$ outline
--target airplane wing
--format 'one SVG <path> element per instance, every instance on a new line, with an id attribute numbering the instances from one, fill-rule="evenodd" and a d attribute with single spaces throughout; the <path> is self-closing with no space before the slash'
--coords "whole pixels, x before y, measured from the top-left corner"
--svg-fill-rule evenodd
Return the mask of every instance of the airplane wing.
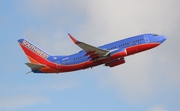
<path id="1" fill-rule="evenodd" d="M 87 44 L 83 42 L 81 42 L 77 40 L 70 34 L 68 34 L 70 38 L 71 38 L 74 43 L 87 52 L 85 55 L 85 56 L 89 55 L 89 58 L 92 58 L 92 60 L 95 60 L 101 57 L 105 57 L 108 56 L 109 52 L 109 51 L 101 49 L 97 47 Z"/>

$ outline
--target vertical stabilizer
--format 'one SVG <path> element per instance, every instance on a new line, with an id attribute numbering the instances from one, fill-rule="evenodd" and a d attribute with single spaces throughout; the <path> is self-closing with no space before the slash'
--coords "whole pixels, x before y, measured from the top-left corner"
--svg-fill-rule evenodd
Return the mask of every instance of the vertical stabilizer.
<path id="1" fill-rule="evenodd" d="M 25 39 L 23 38 L 21 39 L 18 40 L 18 41 L 23 50 L 30 61 L 32 63 L 45 64 L 50 56 L 50 55 L 41 49 L 34 45 Z"/>

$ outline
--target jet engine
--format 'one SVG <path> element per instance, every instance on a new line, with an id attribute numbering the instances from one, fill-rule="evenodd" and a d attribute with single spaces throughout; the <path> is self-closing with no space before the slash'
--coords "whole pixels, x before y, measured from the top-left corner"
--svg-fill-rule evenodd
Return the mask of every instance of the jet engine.
<path id="1" fill-rule="evenodd" d="M 124 64 L 125 62 L 124 58 L 119 58 L 119 59 L 106 63 L 105 62 L 105 66 L 113 67 L 121 64 Z"/>

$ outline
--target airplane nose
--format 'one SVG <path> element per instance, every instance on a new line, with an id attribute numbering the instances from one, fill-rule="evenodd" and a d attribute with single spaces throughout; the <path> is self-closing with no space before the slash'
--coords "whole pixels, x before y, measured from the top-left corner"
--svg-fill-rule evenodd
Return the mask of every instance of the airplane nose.
<path id="1" fill-rule="evenodd" d="M 163 43 L 167 38 L 165 36 L 161 36 L 161 43 Z"/>
<path id="2" fill-rule="evenodd" d="M 164 41 L 167 39 L 164 35 L 163 38 Z"/>
<path id="3" fill-rule="evenodd" d="M 165 41 L 167 39 L 164 35 L 163 38 Z"/>

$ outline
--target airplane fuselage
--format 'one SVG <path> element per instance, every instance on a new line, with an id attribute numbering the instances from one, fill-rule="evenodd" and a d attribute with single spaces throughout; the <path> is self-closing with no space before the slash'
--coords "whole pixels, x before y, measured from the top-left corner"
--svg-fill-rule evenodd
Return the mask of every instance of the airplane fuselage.
<path id="1" fill-rule="evenodd" d="M 138 53 L 155 47 L 159 45 L 166 40 L 166 37 L 164 36 L 159 35 L 155 34 L 144 34 L 140 35 L 128 38 L 114 42 L 104 45 L 97 47 L 101 49 L 108 51 L 107 55 L 99 56 L 97 56 L 96 52 L 90 51 L 88 52 L 84 50 L 82 50 L 79 52 L 71 55 L 65 56 L 50 56 L 46 58 L 42 57 L 36 53 L 32 51 L 27 51 L 30 50 L 26 46 L 22 45 L 23 40 L 19 41 L 21 46 L 27 55 L 31 55 L 31 57 L 28 57 L 32 63 L 38 63 L 46 65 L 46 66 L 39 69 L 37 69 L 31 70 L 35 73 L 59 73 L 64 72 L 75 71 L 77 70 L 91 68 L 95 66 L 103 64 L 106 66 L 112 67 L 125 63 L 124 57 Z M 33 58 L 37 58 L 38 56 L 38 61 L 33 59 Z M 46 53 L 43 55 L 47 56 Z"/>

